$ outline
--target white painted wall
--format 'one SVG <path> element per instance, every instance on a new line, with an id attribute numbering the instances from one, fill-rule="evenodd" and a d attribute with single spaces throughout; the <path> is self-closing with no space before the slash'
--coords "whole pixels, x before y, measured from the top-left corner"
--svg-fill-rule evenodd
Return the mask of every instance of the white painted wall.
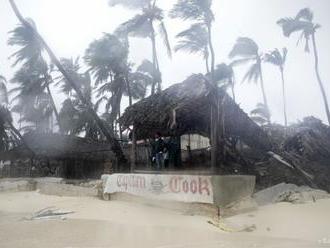
<path id="1" fill-rule="evenodd" d="M 174 175 L 141 174 L 113 174 L 111 175 L 103 175 L 102 178 L 104 185 L 104 193 L 112 194 L 113 193 L 122 192 L 157 200 L 169 200 L 185 202 L 213 203 L 213 190 L 211 182 L 211 176 Z"/>
<path id="2" fill-rule="evenodd" d="M 189 143 L 189 136 L 190 136 L 190 142 L 191 150 L 206 148 L 210 146 L 210 143 L 209 138 L 196 134 L 192 134 L 192 135 L 182 135 L 181 138 L 181 149 L 183 150 L 187 150 L 187 147 Z"/>

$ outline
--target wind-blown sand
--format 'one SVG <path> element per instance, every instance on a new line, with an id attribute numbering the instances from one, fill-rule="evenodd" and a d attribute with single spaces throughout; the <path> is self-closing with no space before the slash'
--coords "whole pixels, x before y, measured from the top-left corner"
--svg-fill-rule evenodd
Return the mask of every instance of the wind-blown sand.
<path id="1" fill-rule="evenodd" d="M 283 247 L 291 248 L 298 247 L 330 247 L 330 200 L 321 200 L 305 204 L 294 205 L 289 203 L 282 203 L 261 207 L 257 211 L 232 217 L 225 220 L 235 225 L 256 224 L 256 230 L 252 232 L 229 233 L 220 230 L 206 222 L 211 219 L 207 217 L 185 215 L 181 213 L 130 202 L 116 201 L 102 201 L 96 198 L 88 197 L 63 197 L 44 195 L 34 192 L 19 192 L 17 193 L 0 193 L 0 247 L 86 247 L 152 247 L 167 248 L 196 247 L 211 248 L 215 247 L 234 248 Z M 21 219 L 41 209 L 51 206 L 76 212 L 67 216 L 67 220 L 37 220 L 29 221 Z"/>

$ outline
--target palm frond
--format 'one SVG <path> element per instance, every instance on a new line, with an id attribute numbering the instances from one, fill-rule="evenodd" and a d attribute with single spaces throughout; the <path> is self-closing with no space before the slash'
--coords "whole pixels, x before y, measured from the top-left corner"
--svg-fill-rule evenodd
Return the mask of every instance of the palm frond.
<path id="1" fill-rule="evenodd" d="M 203 58 L 207 57 L 208 53 L 208 36 L 206 28 L 202 24 L 198 23 L 192 25 L 187 29 L 183 31 L 176 35 L 176 38 L 179 39 L 179 40 L 175 48 L 175 51 L 184 51 L 190 53 L 199 53 L 205 57 Z"/>
<path id="2" fill-rule="evenodd" d="M 152 85 L 153 81 L 152 77 L 149 75 L 145 73 L 142 73 L 138 71 L 129 74 L 129 79 L 131 90 L 131 96 L 136 100 L 141 99 L 145 97 L 147 92 L 147 87 Z M 125 93 L 127 96 L 127 91 Z"/>
<path id="3" fill-rule="evenodd" d="M 118 33 L 126 34 L 135 37 L 144 38 L 149 37 L 152 29 L 151 24 L 149 20 L 149 15 L 145 14 L 138 14 L 129 20 L 125 22 L 118 27 L 116 31 Z"/>
<path id="4" fill-rule="evenodd" d="M 151 2 L 151 0 L 109 0 L 108 2 L 109 6 L 114 7 L 112 6 L 120 5 L 124 7 L 126 7 L 130 9 L 142 9 L 147 7 Z"/>
<path id="5" fill-rule="evenodd" d="M 5 105 L 9 104 L 8 103 L 8 93 L 6 85 L 6 79 L 2 76 L 0 74 L 0 106 Z"/>
<path id="6" fill-rule="evenodd" d="M 264 57 L 264 61 L 280 67 L 283 67 L 285 63 L 287 53 L 287 49 L 285 48 L 282 49 L 282 54 L 277 48 L 272 51 L 265 54 Z"/>
<path id="7" fill-rule="evenodd" d="M 143 60 L 141 64 L 138 66 L 137 71 L 148 75 L 152 77 L 154 73 L 155 69 L 153 63 L 151 61 L 147 60 Z"/>
<path id="8" fill-rule="evenodd" d="M 242 80 L 242 84 L 243 83 L 246 81 L 250 82 L 252 81 L 256 83 L 257 83 L 260 77 L 260 71 L 259 67 L 260 68 L 258 64 L 256 63 L 252 65 L 251 66 L 248 70 L 244 76 Z"/>
<path id="9" fill-rule="evenodd" d="M 268 108 L 263 104 L 262 103 L 258 103 L 255 109 L 250 112 L 251 115 L 258 116 L 263 118 L 267 120 L 270 118 L 270 112 Z"/>
<path id="10" fill-rule="evenodd" d="M 282 29 L 284 36 L 288 37 L 293 33 L 301 31 L 308 33 L 309 33 L 313 32 L 314 28 L 313 24 L 309 22 L 305 21 L 298 20 L 293 18 L 283 18 L 279 20 L 278 19 L 277 24 L 282 27 Z"/>
<path id="11" fill-rule="evenodd" d="M 89 46 L 85 53 L 84 59 L 89 68 L 93 74 L 96 78 L 96 83 L 107 82 L 113 73 L 120 73 L 126 70 L 128 51 L 128 49 L 115 35 L 105 34 L 101 39 L 93 41 Z"/>
<path id="12" fill-rule="evenodd" d="M 253 60 L 254 62 L 256 58 L 254 57 L 246 57 L 248 58 L 243 58 L 234 60 L 229 64 L 232 68 L 233 67 L 241 65 L 244 65 L 252 62 Z"/>
<path id="13" fill-rule="evenodd" d="M 159 33 L 161 34 L 163 42 L 167 50 L 167 53 L 170 58 L 172 57 L 172 52 L 170 43 L 168 35 L 167 30 L 163 21 L 161 21 L 159 25 Z"/>
<path id="14" fill-rule="evenodd" d="M 217 82 L 221 81 L 226 80 L 231 82 L 233 77 L 234 72 L 231 66 L 224 63 L 218 65 L 217 66 L 214 72 L 215 76 L 214 74 L 215 79 Z"/>
<path id="15" fill-rule="evenodd" d="M 310 9 L 306 8 L 299 11 L 295 18 L 283 18 L 277 21 L 277 24 L 281 26 L 284 36 L 289 37 L 294 33 L 298 32 L 302 32 L 301 33 L 297 42 L 297 46 L 299 44 L 301 40 L 305 40 L 305 51 L 309 53 L 310 47 L 309 49 L 310 36 L 321 26 L 318 24 L 316 24 L 312 22 L 313 18 L 313 14 Z"/>
<path id="16" fill-rule="evenodd" d="M 15 59 L 12 66 L 16 66 L 18 63 L 31 64 L 38 63 L 39 60 L 42 60 L 42 55 L 43 47 L 34 30 L 28 27 L 20 25 L 13 30 L 9 32 L 10 36 L 8 41 L 8 45 L 13 46 L 17 46 L 22 47 L 14 53 L 9 57 Z"/>
<path id="17" fill-rule="evenodd" d="M 259 56 L 259 48 L 255 41 L 247 37 L 242 37 L 238 38 L 234 46 L 229 55 L 229 58 L 241 57 L 243 58 L 254 57 Z"/>
<path id="18" fill-rule="evenodd" d="M 185 20 L 188 20 L 201 21 L 205 23 L 211 23 L 214 19 L 214 15 L 211 9 L 212 4 L 212 0 L 178 0 L 178 1 L 174 6 L 168 15 L 172 18 L 177 18 Z"/>
<path id="19" fill-rule="evenodd" d="M 266 124 L 267 122 L 268 124 L 268 120 L 266 118 L 259 116 L 250 116 L 250 120 L 251 119 L 258 124 L 261 125 L 261 126 Z"/>
<path id="20" fill-rule="evenodd" d="M 305 9 L 301 9 L 297 14 L 295 18 L 297 20 L 301 20 L 301 19 L 311 22 L 313 21 L 313 16 L 314 18 L 313 12 L 308 8 L 303 8 Z"/>

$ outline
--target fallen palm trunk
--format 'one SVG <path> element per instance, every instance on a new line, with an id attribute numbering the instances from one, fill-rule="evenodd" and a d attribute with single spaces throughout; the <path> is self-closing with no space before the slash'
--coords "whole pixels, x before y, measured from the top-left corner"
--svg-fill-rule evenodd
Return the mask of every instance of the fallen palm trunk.
<path id="1" fill-rule="evenodd" d="M 89 115 L 94 119 L 96 123 L 100 130 L 106 138 L 109 143 L 112 150 L 116 155 L 119 162 L 125 163 L 127 162 L 119 143 L 115 138 L 113 132 L 109 130 L 94 110 L 92 104 L 89 100 L 85 98 L 81 90 L 77 85 L 69 74 L 64 68 L 60 62 L 46 42 L 43 38 L 31 24 L 22 16 L 17 7 L 14 0 L 8 0 L 15 14 L 19 20 L 23 25 L 29 29 L 32 29 L 36 36 L 47 52 L 50 58 L 55 65 L 65 78 L 67 82 L 76 92 L 79 99 L 85 106 Z"/>

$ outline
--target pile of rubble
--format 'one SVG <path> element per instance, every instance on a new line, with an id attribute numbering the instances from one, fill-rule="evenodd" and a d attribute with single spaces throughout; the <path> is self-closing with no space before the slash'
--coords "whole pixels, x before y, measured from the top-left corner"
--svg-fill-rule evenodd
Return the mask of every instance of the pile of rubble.
<path id="1" fill-rule="evenodd" d="M 313 117 L 307 117 L 302 122 L 292 125 L 286 131 L 283 126 L 275 125 L 265 127 L 274 144 L 274 150 L 286 163 L 282 162 L 274 156 L 268 156 L 257 154 L 244 154 L 244 157 L 252 164 L 252 173 L 256 175 L 257 179 L 257 189 L 260 190 L 284 182 L 299 185 L 307 185 L 313 188 L 321 189 L 330 192 L 330 127 L 324 124 L 319 120 Z"/>
<path id="2" fill-rule="evenodd" d="M 265 189 L 255 193 L 253 197 L 259 206 L 280 202 L 288 202 L 297 204 L 298 203 L 303 203 L 311 201 L 316 201 L 322 199 L 330 198 L 330 195 L 326 191 L 314 189 L 306 186 L 299 186 L 292 184 L 282 183 Z"/>

